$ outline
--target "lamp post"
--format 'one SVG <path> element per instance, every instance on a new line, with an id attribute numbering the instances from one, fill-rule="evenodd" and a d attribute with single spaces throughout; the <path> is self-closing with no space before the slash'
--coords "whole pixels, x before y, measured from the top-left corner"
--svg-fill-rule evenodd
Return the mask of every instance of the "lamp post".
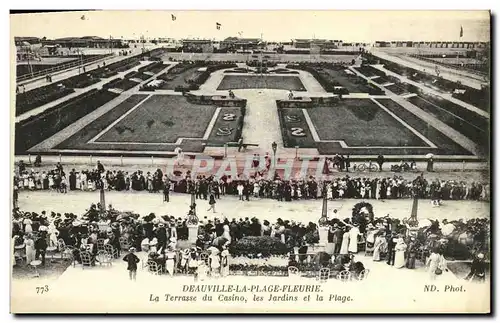
<path id="1" fill-rule="evenodd" d="M 327 202 L 328 200 L 326 183 L 324 183 L 322 189 L 322 210 L 321 215 L 318 221 L 319 244 L 319 248 L 326 250 L 326 246 L 328 242 L 329 223 L 328 218 L 327 206 Z"/>
<path id="2" fill-rule="evenodd" d="M 277 146 L 276 142 L 273 142 L 272 144 L 273 156 L 274 154 L 273 163 L 273 168 L 276 168 L 276 156 Z"/>
<path id="3" fill-rule="evenodd" d="M 193 244 L 197 241 L 198 232 L 199 220 L 196 214 L 196 203 L 195 190 L 193 186 L 191 186 L 191 201 L 190 210 L 187 217 L 188 235 L 188 241 Z"/>
<path id="4" fill-rule="evenodd" d="M 100 184 L 100 191 L 99 189 L 100 195 L 100 211 L 101 215 L 104 215 L 106 211 L 105 195 L 104 184 L 103 186 L 103 182 L 101 179 Z"/>

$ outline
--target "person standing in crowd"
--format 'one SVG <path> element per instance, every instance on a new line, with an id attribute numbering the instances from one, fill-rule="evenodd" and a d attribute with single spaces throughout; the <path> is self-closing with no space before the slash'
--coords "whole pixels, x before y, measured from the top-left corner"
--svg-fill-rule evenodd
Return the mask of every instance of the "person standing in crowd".
<path id="1" fill-rule="evenodd" d="M 385 160 L 384 156 L 380 154 L 377 158 L 377 163 L 379 166 L 379 171 L 382 171 L 382 167 L 385 161 Z"/>
<path id="2" fill-rule="evenodd" d="M 163 202 L 169 202 L 170 183 L 170 181 L 168 177 L 166 175 L 165 178 L 163 182 Z"/>
<path id="3" fill-rule="evenodd" d="M 349 245 L 348 250 L 350 254 L 356 254 L 358 251 L 358 244 L 360 233 L 358 226 L 358 225 L 355 224 L 350 228 L 349 233 Z"/>
<path id="4" fill-rule="evenodd" d="M 388 235 L 387 247 L 388 245 L 387 252 L 387 264 L 393 266 L 395 262 L 395 248 L 397 241 L 397 239 L 395 235 L 390 233 Z"/>
<path id="5" fill-rule="evenodd" d="M 103 173 L 105 172 L 105 168 L 104 167 L 99 160 L 98 162 L 97 160 L 97 166 L 96 164 L 97 170 L 98 172 L 102 174 Z"/>
<path id="6" fill-rule="evenodd" d="M 124 256 L 123 261 L 127 262 L 127 269 L 129 272 L 129 279 L 135 281 L 136 281 L 137 271 L 137 265 L 140 261 L 140 260 L 135 254 L 136 249 L 133 247 L 131 247 L 128 254 Z"/>
<path id="7" fill-rule="evenodd" d="M 427 161 L 427 171 L 429 172 L 433 172 L 433 165 L 434 163 L 433 156 L 430 156 Z"/>
<path id="8" fill-rule="evenodd" d="M 401 235 L 399 235 L 395 246 L 395 252 L 394 267 L 397 268 L 403 268 L 405 265 L 405 253 L 407 249 L 407 246 L 403 239 Z"/>
<path id="9" fill-rule="evenodd" d="M 29 264 L 33 261 L 35 260 L 36 251 L 35 250 L 35 242 L 33 241 L 33 237 L 31 233 L 29 233 L 25 235 L 24 243 L 25 245 L 26 259 L 26 263 Z"/>
<path id="10" fill-rule="evenodd" d="M 173 246 L 171 245 L 169 245 L 165 253 L 165 257 L 166 261 L 165 266 L 167 272 L 172 278 L 175 272 L 176 258 L 176 253 Z"/>
<path id="11" fill-rule="evenodd" d="M 45 267 L 45 260 L 47 245 L 47 227 L 45 226 L 40 226 L 39 229 L 40 234 L 39 238 L 35 241 L 35 250 L 36 248 L 35 259 L 37 259 L 38 260 L 41 256 L 41 265 Z"/>
<path id="12" fill-rule="evenodd" d="M 244 188 L 241 182 L 239 182 L 237 186 L 237 190 L 239 199 L 241 201 L 243 201 L 243 194 Z"/>
<path id="13" fill-rule="evenodd" d="M 435 280 L 437 276 L 441 275 L 446 268 L 446 262 L 441 252 L 438 248 L 435 248 L 431 254 L 430 255 L 426 262 L 426 266 L 428 266 L 428 271 L 431 280 Z"/>
<path id="14" fill-rule="evenodd" d="M 340 253 L 341 247 L 343 244 L 343 231 L 339 226 L 338 224 L 334 224 L 333 238 L 334 248 L 334 254 L 337 255 Z"/>
<path id="15" fill-rule="evenodd" d="M 341 249 L 340 247 L 339 254 L 342 255 L 346 255 L 349 253 L 348 250 L 349 245 L 350 241 L 349 240 L 350 238 L 349 227 L 345 226 L 344 228 L 344 232 L 342 238 Z"/>
<path id="16" fill-rule="evenodd" d="M 345 160 L 344 158 L 346 172 L 349 172 L 349 168 L 351 167 L 350 160 L 350 155 L 348 155 L 350 154 L 346 155 Z"/>
<path id="17" fill-rule="evenodd" d="M 384 253 L 387 243 L 384 232 L 377 235 L 375 239 L 373 251 L 373 255 L 372 259 L 376 262 L 382 260 L 381 254 Z"/>
<path id="18" fill-rule="evenodd" d="M 484 259 L 484 255 L 483 253 L 479 253 L 475 258 L 472 263 L 471 267 L 471 271 L 469 273 L 464 279 L 466 280 L 480 282 L 485 282 L 486 263 L 485 263 Z"/>

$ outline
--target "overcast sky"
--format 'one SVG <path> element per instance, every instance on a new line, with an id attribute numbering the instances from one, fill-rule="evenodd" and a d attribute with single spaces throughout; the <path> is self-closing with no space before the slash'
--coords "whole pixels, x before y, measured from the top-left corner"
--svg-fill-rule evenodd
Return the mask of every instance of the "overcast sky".
<path id="1" fill-rule="evenodd" d="M 162 37 L 181 38 L 210 38 L 223 39 L 229 36 L 237 36 L 241 32 L 241 37 L 258 38 L 262 35 L 265 40 L 285 41 L 294 38 L 310 38 L 339 39 L 349 42 L 372 42 L 376 40 L 407 40 L 488 41 L 490 37 L 490 28 L 489 13 L 485 11 L 97 11 L 93 12 L 76 12 L 11 15 L 11 33 L 15 36 L 29 36 L 55 38 L 77 36 L 89 36 L 137 38 L 143 35 L 150 38 Z M 460 26 L 463 26 L 463 37 L 459 40 Z M 221 30 L 216 30 L 216 21 L 222 25 Z M 172 14 L 176 16 L 175 22 L 171 18 Z"/>

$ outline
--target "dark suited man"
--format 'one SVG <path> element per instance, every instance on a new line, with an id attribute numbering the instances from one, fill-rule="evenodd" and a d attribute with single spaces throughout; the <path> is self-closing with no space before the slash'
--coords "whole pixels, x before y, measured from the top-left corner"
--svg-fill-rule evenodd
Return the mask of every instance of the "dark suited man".
<path id="1" fill-rule="evenodd" d="M 379 155 L 377 158 L 377 163 L 379 166 L 379 171 L 382 171 L 382 167 L 384 162 L 385 162 L 385 159 L 383 155 Z"/>
<path id="2" fill-rule="evenodd" d="M 167 243 L 167 231 L 164 224 L 162 223 L 160 223 L 156 232 L 156 236 L 158 241 L 158 251 L 161 247 L 161 250 L 165 250 Z"/>
<path id="3" fill-rule="evenodd" d="M 164 181 L 163 186 L 163 202 L 169 202 L 169 196 L 170 186 L 170 182 L 168 178 Z"/>
<path id="4" fill-rule="evenodd" d="M 334 254 L 339 254 L 341 248 L 343 236 L 344 231 L 340 228 L 339 227 L 337 223 L 335 223 L 334 226 L 333 234 L 333 238 L 332 242 L 334 243 Z"/>
<path id="5" fill-rule="evenodd" d="M 388 243 L 387 263 L 389 265 L 394 265 L 395 257 L 395 251 L 396 239 L 396 235 L 390 233 Z"/>
<path id="6" fill-rule="evenodd" d="M 41 258 L 41 265 L 44 266 L 45 264 L 45 258 L 47 246 L 47 233 L 46 231 L 42 231 L 41 230 L 39 239 L 35 241 L 35 248 L 36 252 L 35 255 L 35 259 L 39 259 L 40 256 Z"/>

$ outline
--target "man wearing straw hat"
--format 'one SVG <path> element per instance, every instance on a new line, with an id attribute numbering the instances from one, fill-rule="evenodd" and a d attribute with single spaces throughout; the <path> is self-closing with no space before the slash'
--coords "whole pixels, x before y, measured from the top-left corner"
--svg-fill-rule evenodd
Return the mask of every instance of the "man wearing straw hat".
<path id="1" fill-rule="evenodd" d="M 140 260 L 135 254 L 136 249 L 132 246 L 129 250 L 129 253 L 122 259 L 128 263 L 127 269 L 129 272 L 129 276 L 130 280 L 136 280 L 137 269 L 137 265 L 140 261 Z"/>

